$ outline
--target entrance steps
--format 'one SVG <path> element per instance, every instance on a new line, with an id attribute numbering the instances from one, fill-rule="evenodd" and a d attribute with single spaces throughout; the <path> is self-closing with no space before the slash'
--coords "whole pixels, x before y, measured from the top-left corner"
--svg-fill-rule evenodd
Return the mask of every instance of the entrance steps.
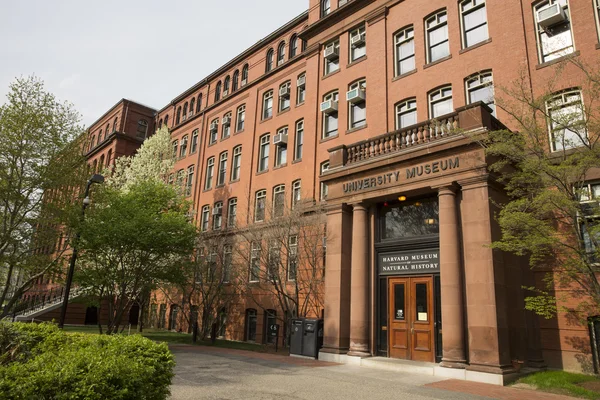
<path id="1" fill-rule="evenodd" d="M 404 373 L 420 374 L 450 379 L 464 380 L 497 385 L 505 385 L 513 381 L 522 376 L 522 374 L 516 373 L 507 374 L 503 375 L 476 371 L 472 371 L 465 369 L 456 369 L 443 367 L 436 363 L 422 362 L 389 358 L 385 357 L 356 357 L 345 354 L 335 354 L 319 352 L 318 360 L 353 365 L 369 368 Z"/>

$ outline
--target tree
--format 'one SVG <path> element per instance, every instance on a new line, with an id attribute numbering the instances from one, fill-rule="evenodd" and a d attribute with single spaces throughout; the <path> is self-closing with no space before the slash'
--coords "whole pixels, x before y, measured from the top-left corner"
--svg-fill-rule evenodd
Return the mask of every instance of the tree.
<path id="1" fill-rule="evenodd" d="M 83 129 L 79 124 L 80 116 L 70 103 L 58 101 L 53 94 L 46 91 L 43 82 L 35 77 L 17 78 L 10 86 L 6 104 L 0 106 L 0 211 L 2 218 L 0 233 L 0 318 L 13 312 L 21 297 L 39 278 L 62 270 L 65 246 L 62 244 L 68 241 L 70 231 L 64 231 L 60 228 L 66 225 L 73 214 L 74 199 L 80 191 L 79 182 L 84 182 L 85 166 L 81 144 Z"/>
<path id="2" fill-rule="evenodd" d="M 195 228 L 187 216 L 189 204 L 183 200 L 175 188 L 163 182 L 147 180 L 127 185 L 127 190 L 120 190 L 110 186 L 104 187 L 97 193 L 81 227 L 81 239 L 79 245 L 81 256 L 76 281 L 94 298 L 97 305 L 101 306 L 104 299 L 108 300 L 108 322 L 106 332 L 109 334 L 117 332 L 122 324 L 124 314 L 140 296 L 144 290 L 155 288 L 159 282 L 170 280 L 178 267 L 179 260 L 193 251 L 196 234 Z"/>
<path id="3" fill-rule="evenodd" d="M 600 232 L 598 200 L 600 200 L 600 186 L 590 185 L 600 178 L 600 147 L 598 143 L 600 131 L 600 109 L 596 103 L 600 96 L 600 69 L 586 65 L 576 58 L 571 58 L 557 66 L 557 72 L 544 94 L 533 96 L 525 73 L 512 87 L 500 88 L 501 95 L 497 100 L 497 105 L 508 113 L 518 125 L 519 133 L 504 131 L 492 132 L 486 144 L 487 152 L 495 161 L 490 168 L 505 185 L 509 199 L 502 207 L 497 217 L 503 236 L 493 244 L 494 248 L 529 257 L 531 268 L 546 270 L 545 288 L 529 288 L 533 293 L 526 298 L 526 308 L 549 319 L 563 306 L 555 294 L 556 285 L 569 289 L 580 301 L 575 313 L 581 320 L 600 312 L 600 285 L 598 281 L 598 269 Z M 564 91 L 555 84 L 569 75 L 584 76 L 581 88 Z"/>

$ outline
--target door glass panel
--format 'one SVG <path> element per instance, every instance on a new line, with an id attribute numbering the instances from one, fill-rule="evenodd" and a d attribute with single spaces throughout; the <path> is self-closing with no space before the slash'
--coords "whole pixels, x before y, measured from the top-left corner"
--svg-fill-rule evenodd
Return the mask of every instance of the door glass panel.
<path id="1" fill-rule="evenodd" d="M 426 283 L 417 283 L 415 286 L 415 294 L 416 302 L 415 300 L 416 312 L 416 321 L 429 321 L 428 314 L 428 288 Z"/>
<path id="2" fill-rule="evenodd" d="M 394 284 L 394 316 L 395 320 L 405 320 L 405 284 Z"/>

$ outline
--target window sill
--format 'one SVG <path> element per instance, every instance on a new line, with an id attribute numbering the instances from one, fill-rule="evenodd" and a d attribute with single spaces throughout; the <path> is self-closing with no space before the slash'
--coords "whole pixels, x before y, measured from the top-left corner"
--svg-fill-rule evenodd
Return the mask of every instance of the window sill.
<path id="1" fill-rule="evenodd" d="M 426 69 L 439 64 L 452 58 L 452 56 L 451 54 L 447 56 L 433 62 L 427 64 L 423 66 L 423 69 Z"/>
<path id="2" fill-rule="evenodd" d="M 223 184 L 216 185 L 215 187 L 216 189 L 220 188 L 225 187 L 225 186 L 224 182 Z"/>
<path id="3" fill-rule="evenodd" d="M 256 172 L 257 177 L 259 175 L 261 175 L 269 172 L 269 171 L 268 167 L 267 169 L 264 169 L 266 170 Z"/>
<path id="4" fill-rule="evenodd" d="M 242 129 L 242 130 L 234 132 L 234 136 L 238 134 L 240 134 L 244 132 L 244 129 Z"/>
<path id="5" fill-rule="evenodd" d="M 402 79 L 406 77 L 414 74 L 417 73 L 418 70 L 416 68 L 411 71 L 405 73 L 397 76 L 392 79 L 392 82 Z"/>
<path id="6" fill-rule="evenodd" d="M 231 135 L 228 136 L 223 138 L 221 138 L 221 142 L 231 138 Z"/>
<path id="7" fill-rule="evenodd" d="M 329 77 L 334 75 L 340 73 L 341 70 L 339 68 L 335 71 L 330 73 L 323 76 L 322 77 L 321 79 L 323 80 L 329 78 Z"/>
<path id="8" fill-rule="evenodd" d="M 338 134 L 325 138 L 321 138 L 319 142 L 320 143 L 324 143 L 332 140 L 338 138 Z"/>
<path id="9" fill-rule="evenodd" d="M 346 68 L 349 68 L 367 59 L 367 55 L 363 55 L 365 56 L 362 56 L 353 61 L 348 64 L 347 64 Z"/>
<path id="10" fill-rule="evenodd" d="M 285 109 L 278 112 L 277 116 L 282 115 L 280 114 L 284 114 L 290 111 L 292 109 L 289 107 Z"/>
<path id="11" fill-rule="evenodd" d="M 557 64 L 569 58 L 570 57 L 576 57 L 580 55 L 580 51 L 579 50 L 574 52 L 558 58 L 547 62 L 536 65 L 536 70 L 538 70 L 552 65 Z"/>
<path id="12" fill-rule="evenodd" d="M 296 104 L 296 107 L 299 107 L 304 105 L 305 104 L 304 100 L 303 102 L 299 103 Z"/>
<path id="13" fill-rule="evenodd" d="M 204 193 L 208 192 L 212 190 L 212 188 L 207 188 L 209 189 L 204 188 L 202 192 Z"/>
<path id="14" fill-rule="evenodd" d="M 282 164 L 277 166 L 274 166 L 274 170 L 277 170 L 283 168 L 287 166 L 287 163 Z"/>
<path id="15" fill-rule="evenodd" d="M 235 179 L 237 180 L 231 180 L 230 179 L 229 184 L 236 183 L 240 181 L 240 179 Z"/>
<path id="16" fill-rule="evenodd" d="M 355 132 L 358 131 L 365 129 L 369 126 L 365 123 L 365 125 L 358 127 L 352 128 L 346 131 L 346 134 L 350 134 Z"/>
<path id="17" fill-rule="evenodd" d="M 215 145 L 219 142 L 217 141 L 213 142 L 212 142 L 208 144 L 208 147 L 210 147 Z"/>
<path id="18" fill-rule="evenodd" d="M 270 117 L 262 119 L 260 122 L 261 123 L 263 123 L 272 119 L 273 117 L 274 116 L 270 116 Z"/>
<path id="19" fill-rule="evenodd" d="M 492 42 L 492 38 L 488 38 L 488 39 L 463 49 L 459 51 L 459 54 L 463 54 L 470 51 L 485 45 L 491 42 Z"/>
<path id="20" fill-rule="evenodd" d="M 298 163 L 302 161 L 301 157 L 300 159 L 293 160 L 292 163 L 293 164 L 294 164 Z"/>

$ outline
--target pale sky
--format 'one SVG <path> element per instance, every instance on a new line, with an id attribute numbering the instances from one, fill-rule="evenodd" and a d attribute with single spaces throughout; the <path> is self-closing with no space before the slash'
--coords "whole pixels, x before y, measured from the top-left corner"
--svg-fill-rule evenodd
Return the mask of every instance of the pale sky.
<path id="1" fill-rule="evenodd" d="M 173 0 L 169 1 L 149 0 L 0 0 L 0 104 L 5 102 L 9 84 L 15 77 L 34 74 L 45 81 L 46 89 L 54 93 L 59 99 L 71 101 L 82 115 L 86 127 L 122 98 L 127 98 L 158 109 L 166 105 L 176 96 L 256 42 L 308 9 L 308 0 Z"/>

